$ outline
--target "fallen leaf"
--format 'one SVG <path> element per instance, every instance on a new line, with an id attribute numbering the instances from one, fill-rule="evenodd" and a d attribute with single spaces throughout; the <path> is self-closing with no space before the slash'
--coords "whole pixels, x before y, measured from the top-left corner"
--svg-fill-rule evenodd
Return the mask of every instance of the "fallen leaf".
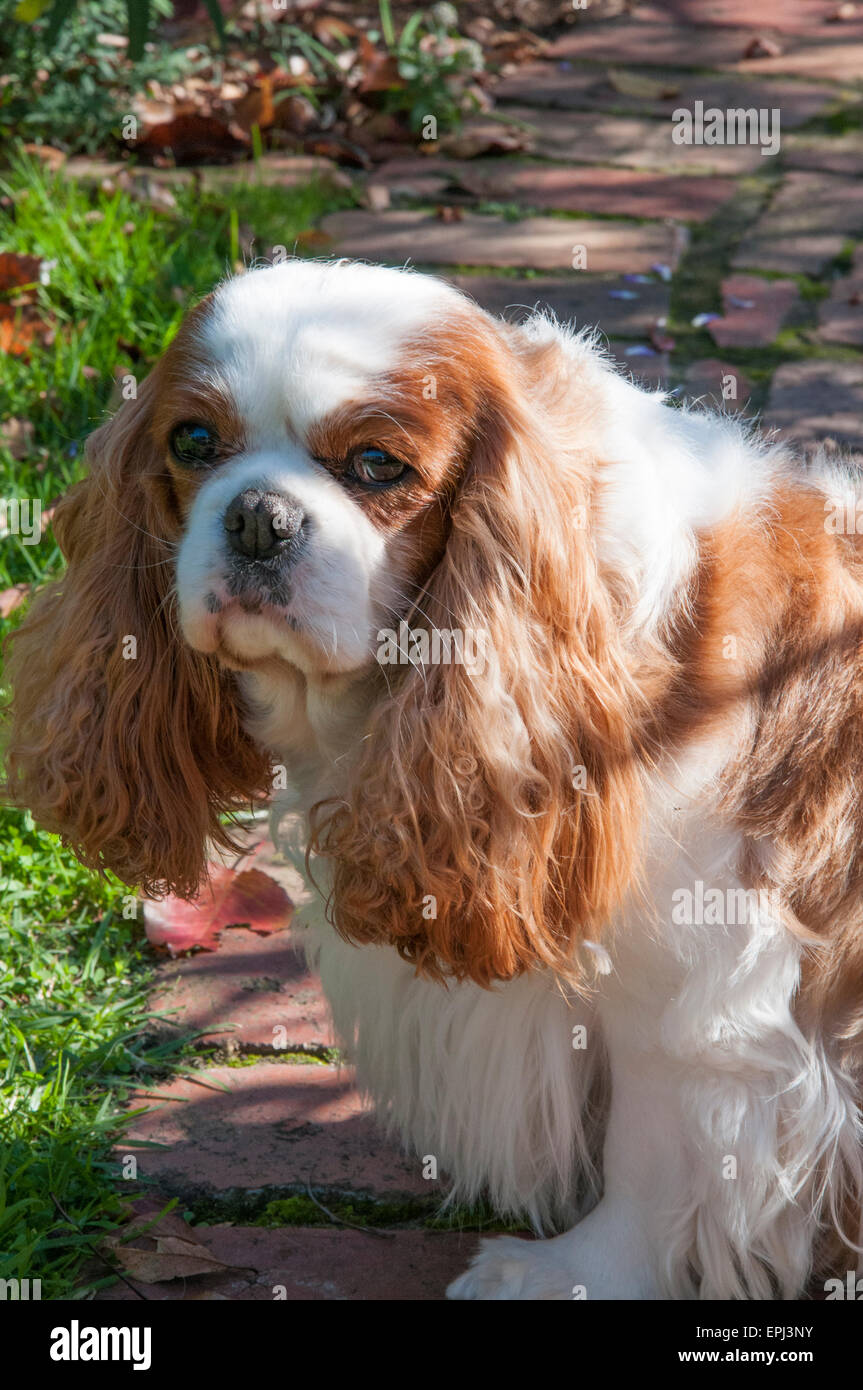
<path id="1" fill-rule="evenodd" d="M 52 332 L 49 325 L 41 318 L 32 306 L 25 305 L 17 308 L 0 302 L 0 354 L 4 353 L 14 356 L 25 356 L 35 340 L 47 345 Z"/>
<path id="2" fill-rule="evenodd" d="M 152 1216 L 144 1214 L 137 1215 L 121 1230 L 105 1238 L 101 1247 L 116 1259 L 130 1277 L 144 1284 L 153 1284 L 180 1278 L 223 1271 L 234 1268 L 220 1260 L 199 1241 L 191 1227 L 174 1212 L 169 1212 L 154 1224 Z"/>
<path id="3" fill-rule="evenodd" d="M 205 116 L 194 112 L 175 116 L 170 120 L 157 123 L 145 131 L 131 146 L 138 152 L 153 158 L 159 155 L 170 155 L 178 165 L 205 162 L 230 162 L 248 152 L 249 138 L 240 126 L 215 116 Z"/>
<path id="4" fill-rule="evenodd" d="M 270 125 L 276 129 L 284 130 L 296 135 L 304 135 L 318 127 L 319 123 L 318 113 L 312 102 L 305 96 L 290 94 L 280 99 L 274 108 Z"/>
<path id="5" fill-rule="evenodd" d="M 764 57 L 775 57 L 781 55 L 783 51 L 782 46 L 774 40 L 763 36 L 757 36 L 751 40 L 745 49 L 743 55 L 743 59 L 752 59 Z"/>
<path id="6" fill-rule="evenodd" d="M 354 39 L 359 32 L 355 26 L 346 20 L 330 16 L 322 16 L 314 19 L 312 25 L 314 34 L 318 41 L 325 44 L 332 38 L 338 39 Z"/>
<path id="7" fill-rule="evenodd" d="M 0 619 L 6 619 L 28 596 L 30 589 L 30 585 L 26 583 L 20 583 L 0 592 Z"/>
<path id="8" fill-rule="evenodd" d="M 217 950 L 221 931 L 230 926 L 245 925 L 261 935 L 284 929 L 291 920 L 293 906 L 283 888 L 265 872 L 252 868 L 241 871 L 215 864 L 210 866 L 210 882 L 193 901 L 187 901 L 170 895 L 160 900 L 144 902 L 143 913 L 146 936 L 151 945 L 166 948 L 172 956 L 193 949 Z"/>
<path id="9" fill-rule="evenodd" d="M 67 158 L 66 153 L 49 145 L 26 143 L 22 147 L 24 152 L 42 161 L 51 172 L 55 172 L 63 166 Z"/>
<path id="10" fill-rule="evenodd" d="M 366 150 L 355 143 L 337 135 L 313 135 L 305 139 L 302 147 L 304 152 L 330 159 L 336 163 L 369 170 L 372 166 L 372 160 Z"/>
<path id="11" fill-rule="evenodd" d="M 0 292 L 39 284 L 41 258 L 12 252 L 0 253 Z"/>
<path id="12" fill-rule="evenodd" d="M 673 98 L 679 94 L 679 85 L 623 70 L 609 69 L 607 76 L 610 83 L 616 91 L 624 95 L 647 100 L 663 100 Z"/>
<path id="13" fill-rule="evenodd" d="M 359 41 L 359 58 L 363 71 L 363 75 L 357 87 L 357 91 L 366 95 L 404 87 L 404 82 L 400 75 L 396 56 L 377 49 L 365 34 L 361 34 Z"/>
<path id="14" fill-rule="evenodd" d="M 523 129 L 491 120 L 465 121 L 460 130 L 444 135 L 439 142 L 439 149 L 441 153 L 453 158 L 471 159 L 484 154 L 505 154 L 529 149 L 532 144 L 532 135 Z"/>
<path id="15" fill-rule="evenodd" d="M 234 107 L 234 121 L 249 136 L 253 126 L 257 125 L 261 131 L 270 128 L 274 122 L 273 83 L 269 75 L 261 74 L 255 85 Z"/>

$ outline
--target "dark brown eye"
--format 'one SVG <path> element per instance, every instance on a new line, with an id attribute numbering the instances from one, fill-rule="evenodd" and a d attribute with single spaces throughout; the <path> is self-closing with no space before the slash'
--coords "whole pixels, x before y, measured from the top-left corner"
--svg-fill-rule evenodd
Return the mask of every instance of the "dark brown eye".
<path id="1" fill-rule="evenodd" d="M 187 468 L 207 467 L 217 457 L 219 444 L 218 434 L 209 426 L 195 422 L 183 422 L 171 431 L 170 442 L 171 452 L 178 463 Z"/>
<path id="2" fill-rule="evenodd" d="M 349 472 L 362 482 L 373 484 L 385 484 L 396 480 L 406 472 L 407 465 L 387 452 L 374 446 L 370 446 L 357 450 L 351 457 Z"/>

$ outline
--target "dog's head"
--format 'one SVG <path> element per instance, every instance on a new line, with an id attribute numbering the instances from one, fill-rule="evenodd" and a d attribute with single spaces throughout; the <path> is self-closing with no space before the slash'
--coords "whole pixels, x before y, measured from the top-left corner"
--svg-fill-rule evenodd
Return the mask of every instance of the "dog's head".
<path id="1" fill-rule="evenodd" d="M 36 601 L 13 645 L 14 726 L 9 759 L 12 792 L 83 857 L 150 891 L 195 891 L 209 840 L 226 844 L 225 813 L 267 786 L 268 758 L 246 732 L 233 673 L 294 672 L 316 690 L 380 672 L 379 692 L 356 748 L 345 797 L 318 813 L 317 844 L 335 862 L 335 924 L 354 940 L 391 942 L 428 971 L 453 971 L 488 983 L 540 962 L 561 966 L 569 957 L 573 929 L 602 921 L 628 881 L 638 807 L 632 687 L 619 646 L 612 593 L 602 579 L 593 530 L 610 374 L 593 349 L 537 318 L 523 328 L 498 323 L 438 279 L 361 264 L 290 261 L 230 280 L 196 308 L 136 396 L 89 440 L 89 475 L 59 506 L 54 524 L 69 570 Z"/>

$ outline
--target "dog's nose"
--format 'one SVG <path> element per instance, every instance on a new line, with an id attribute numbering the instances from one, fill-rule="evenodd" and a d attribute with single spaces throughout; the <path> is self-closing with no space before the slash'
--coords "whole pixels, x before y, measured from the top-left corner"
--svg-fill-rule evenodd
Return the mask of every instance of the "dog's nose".
<path id="1" fill-rule="evenodd" d="M 267 559 L 286 549 L 298 536 L 306 520 L 304 512 L 295 500 L 283 494 L 271 491 L 263 492 L 249 487 L 234 498 L 225 511 L 224 524 L 230 546 L 235 553 L 247 559 Z"/>

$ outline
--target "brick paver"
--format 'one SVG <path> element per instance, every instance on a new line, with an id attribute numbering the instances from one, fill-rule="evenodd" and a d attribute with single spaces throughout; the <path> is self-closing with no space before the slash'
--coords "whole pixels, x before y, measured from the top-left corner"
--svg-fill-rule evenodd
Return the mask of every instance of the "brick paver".
<path id="1" fill-rule="evenodd" d="M 795 273 L 817 274 L 842 251 L 846 237 L 863 234 L 863 180 L 810 172 L 794 172 L 787 174 L 771 205 L 741 242 L 733 259 L 734 266 Z"/>
<path id="2" fill-rule="evenodd" d="M 657 262 L 675 265 L 686 240 L 682 230 L 661 224 L 642 226 L 626 222 L 578 220 L 531 217 L 518 221 L 488 215 L 466 214 L 460 221 L 450 222 L 421 211 L 395 211 L 383 216 L 367 211 L 349 211 L 330 214 L 321 225 L 341 254 L 399 264 L 480 265 L 548 270 L 571 269 L 584 248 L 584 269 L 594 272 L 623 271 L 646 272 Z"/>
<path id="3" fill-rule="evenodd" d="M 834 281 L 829 299 L 820 304 L 818 313 L 819 329 L 817 335 L 822 342 L 851 344 L 863 347 L 863 247 L 857 247 L 850 273 L 839 277 Z"/>
<path id="4" fill-rule="evenodd" d="M 508 115 L 528 125 L 533 135 L 533 152 L 547 158 L 588 164 L 613 165 L 678 174 L 716 173 L 734 176 L 759 171 L 770 162 L 758 146 L 745 144 L 677 144 L 673 138 L 673 121 L 581 111 L 553 111 L 519 106 L 506 109 Z"/>
<path id="5" fill-rule="evenodd" d="M 765 417 L 765 424 L 779 429 L 784 436 L 803 442 L 810 442 L 828 438 L 848 447 L 859 449 L 863 435 L 863 360 L 826 362 L 821 360 L 803 361 L 780 366 L 774 374 Z"/>
<path id="6" fill-rule="evenodd" d="M 652 79 L 656 92 L 638 92 L 636 82 L 628 89 L 627 72 L 592 67 L 576 68 L 567 59 L 556 63 L 545 61 L 524 65 L 500 82 L 494 94 L 501 105 L 522 105 L 602 112 L 614 112 L 668 119 L 680 107 L 692 111 L 699 100 L 707 108 L 780 107 L 782 129 L 793 130 L 835 105 L 837 97 L 834 87 L 779 78 L 767 80 L 727 73 L 715 74 L 670 71 Z"/>
<path id="7" fill-rule="evenodd" d="M 763 346 L 773 341 L 800 296 L 795 281 L 764 279 L 756 276 L 734 275 L 722 281 L 723 316 L 709 324 L 708 331 L 720 348 Z"/>
<path id="8" fill-rule="evenodd" d="M 190 1076 L 164 1082 L 157 1091 L 133 1096 L 133 1109 L 144 1102 L 154 1107 L 133 1122 L 117 1149 L 120 1154 L 137 1156 L 139 1175 L 190 1200 L 198 1193 L 223 1192 L 239 1187 L 331 1186 L 343 1191 L 433 1198 L 441 1193 L 440 1183 L 422 1178 L 419 1160 L 402 1156 L 397 1146 L 388 1142 L 355 1089 L 350 1068 L 332 1065 L 261 1060 L 252 1065 L 208 1067 Z"/>
<path id="9" fill-rule="evenodd" d="M 442 1301 L 447 1284 L 465 1269 L 475 1251 L 479 1237 L 470 1233 L 402 1229 L 386 1236 L 346 1229 L 198 1226 L 194 1233 L 213 1255 L 230 1267 L 226 1271 L 145 1287 L 148 1299 L 188 1301 L 215 1298 L 236 1301 Z M 99 1295 L 99 1301 L 135 1301 L 136 1292 L 120 1282 Z"/>
<path id="10" fill-rule="evenodd" d="M 275 1049 L 319 1049 L 331 1046 L 334 1040 L 319 982 L 306 965 L 301 931 L 284 931 L 265 936 L 237 927 L 224 933 L 218 951 L 182 958 L 162 966 L 151 1007 L 161 1015 L 164 1033 L 200 1032 L 202 1041 L 247 1051 L 266 1052 Z"/>

